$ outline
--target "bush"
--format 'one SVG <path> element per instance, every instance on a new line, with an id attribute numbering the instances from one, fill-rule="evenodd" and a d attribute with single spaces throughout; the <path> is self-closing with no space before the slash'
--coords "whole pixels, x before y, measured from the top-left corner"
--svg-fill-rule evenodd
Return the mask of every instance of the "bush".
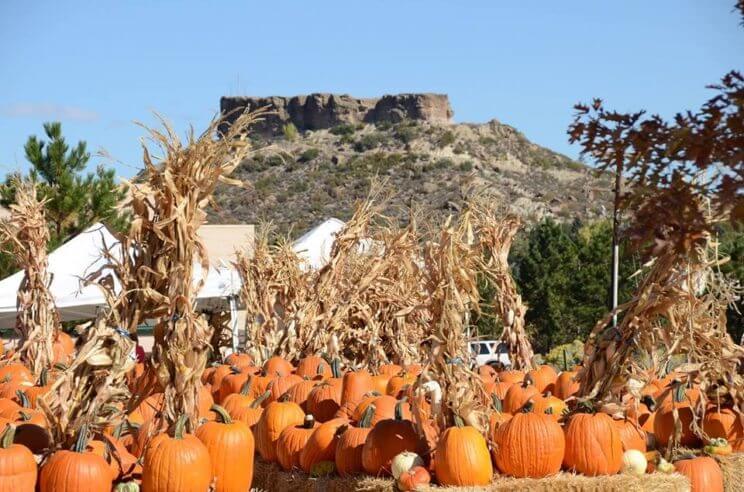
<path id="1" fill-rule="evenodd" d="M 459 166 L 460 171 L 465 172 L 469 172 L 473 170 L 473 162 L 469 160 L 467 161 L 461 162 Z"/>
<path id="2" fill-rule="evenodd" d="M 454 164 L 452 160 L 448 158 L 441 158 L 434 163 L 433 166 L 434 169 L 444 169 L 454 167 Z"/>
<path id="3" fill-rule="evenodd" d="M 347 124 L 340 124 L 330 129 L 329 132 L 335 135 L 342 136 L 347 135 L 351 135 L 355 133 L 356 129 L 353 125 Z"/>
<path id="4" fill-rule="evenodd" d="M 415 127 L 407 125 L 402 127 L 402 125 L 397 127 L 394 136 L 396 139 L 405 144 L 409 143 L 418 137 L 418 132 Z"/>
<path id="5" fill-rule="evenodd" d="M 320 152 L 318 148 L 311 148 L 306 150 L 299 156 L 298 161 L 303 163 L 311 161 L 319 156 Z"/>
<path id="6" fill-rule="evenodd" d="M 354 144 L 354 150 L 358 152 L 362 152 L 373 149 L 377 147 L 384 141 L 384 137 L 382 135 L 375 133 L 372 133 L 365 135 Z"/>
<path id="7" fill-rule="evenodd" d="M 544 363 L 549 364 L 562 371 L 567 370 L 582 362 L 584 351 L 584 343 L 580 340 L 577 339 L 572 342 L 553 347 L 544 357 Z"/>
<path id="8" fill-rule="evenodd" d="M 290 122 L 283 126 L 283 133 L 286 140 L 291 141 L 295 140 L 298 136 L 298 131 L 294 124 Z"/>
<path id="9" fill-rule="evenodd" d="M 438 141 L 438 146 L 441 148 L 451 145 L 455 142 L 456 138 L 453 132 L 447 129 L 440 137 Z"/>
<path id="10" fill-rule="evenodd" d="M 283 166 L 286 161 L 282 155 L 278 154 L 274 154 L 265 158 L 263 163 L 265 168 L 272 167 Z"/>

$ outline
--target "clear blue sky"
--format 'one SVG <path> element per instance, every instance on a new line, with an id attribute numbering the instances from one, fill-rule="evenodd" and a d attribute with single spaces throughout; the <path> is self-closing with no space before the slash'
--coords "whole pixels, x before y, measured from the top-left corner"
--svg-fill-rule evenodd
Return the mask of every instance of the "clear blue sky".
<path id="1" fill-rule="evenodd" d="M 578 150 L 568 145 L 565 132 L 575 103 L 598 95 L 620 110 L 644 108 L 669 116 L 675 111 L 699 106 L 710 94 L 703 88 L 731 69 L 744 69 L 744 31 L 732 9 L 735 0 L 519 1 L 319 1 L 89 1 L 0 1 L 0 173 L 27 167 L 22 149 L 28 134 L 40 134 L 43 121 L 60 120 L 69 140 L 85 139 L 92 151 L 103 149 L 118 159 L 117 171 L 129 177 L 140 167 L 139 137 L 143 134 L 132 120 L 151 122 L 154 109 L 172 119 L 180 130 L 190 123 L 200 130 L 217 111 L 221 95 L 291 95 L 313 92 L 343 92 L 358 96 L 374 96 L 386 93 L 427 91 L 449 93 L 457 121 L 482 122 L 495 118 L 519 128 L 533 141 L 575 157 Z"/>

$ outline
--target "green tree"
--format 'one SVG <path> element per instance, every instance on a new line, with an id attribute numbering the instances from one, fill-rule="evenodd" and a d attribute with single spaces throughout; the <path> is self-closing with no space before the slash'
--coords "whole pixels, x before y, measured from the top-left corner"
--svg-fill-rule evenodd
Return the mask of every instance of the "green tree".
<path id="1" fill-rule="evenodd" d="M 744 287 L 744 231 L 738 230 L 738 231 L 727 225 L 723 227 L 718 231 L 719 235 L 720 251 L 723 255 L 729 257 L 729 261 L 721 266 L 721 272 L 727 276 L 731 280 L 738 282 L 740 287 Z M 741 343 L 744 332 L 744 299 L 740 298 L 734 306 L 730 306 L 727 312 L 727 324 L 728 332 L 736 343 Z"/>
<path id="2" fill-rule="evenodd" d="M 27 177 L 14 173 L 7 176 L 5 184 L 0 187 L 0 203 L 7 207 L 15 202 L 15 190 L 12 182 L 17 179 L 30 179 L 37 182 L 39 196 L 47 201 L 46 214 L 50 230 L 50 248 L 54 248 L 70 237 L 76 235 L 96 221 L 100 221 L 117 230 L 122 230 L 128 222 L 128 214 L 122 212 L 117 206 L 125 197 L 127 191 L 117 183 L 114 170 L 98 166 L 94 172 L 83 174 L 90 159 L 85 142 L 78 142 L 76 146 L 71 148 L 64 139 L 60 122 L 44 123 L 45 140 L 34 136 L 29 137 L 24 147 L 26 158 L 31 166 Z M 5 276 L 16 268 L 7 258 L 1 258 L 0 263 L 0 275 Z"/>

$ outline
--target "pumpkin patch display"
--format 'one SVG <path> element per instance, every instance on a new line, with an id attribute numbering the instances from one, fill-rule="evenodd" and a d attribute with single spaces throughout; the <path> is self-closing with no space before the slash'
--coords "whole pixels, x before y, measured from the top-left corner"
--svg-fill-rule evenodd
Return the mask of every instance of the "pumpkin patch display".
<path id="1" fill-rule="evenodd" d="M 563 460 L 563 465 L 566 469 L 589 476 L 606 475 L 618 473 L 622 466 L 623 447 L 618 430 L 611 417 L 603 413 L 590 414 L 580 413 L 572 415 L 565 430 L 565 452 Z"/>
<path id="2" fill-rule="evenodd" d="M 88 430 L 84 425 L 79 432 L 78 438 L 72 450 L 60 450 L 53 453 L 41 468 L 39 476 L 39 491 L 44 492 L 94 492 L 106 490 L 110 490 L 112 486 L 113 475 L 108 464 L 100 454 L 88 450 Z M 148 489 L 159 492 L 166 489 Z"/>
<path id="3" fill-rule="evenodd" d="M 282 431 L 288 427 L 302 424 L 304 420 L 305 415 L 299 405 L 295 403 L 287 401 L 277 401 L 268 404 L 264 410 L 256 426 L 255 435 L 256 448 L 263 459 L 272 463 L 277 460 L 277 442 Z"/>
<path id="4" fill-rule="evenodd" d="M 362 465 L 365 472 L 374 476 L 385 475 L 390 475 L 392 460 L 400 453 L 406 451 L 417 453 L 420 449 L 420 441 L 412 422 L 403 418 L 402 409 L 399 405 L 396 409 L 395 418 L 380 421 L 372 428 L 362 449 Z"/>
<path id="5" fill-rule="evenodd" d="M 461 421 L 457 420 L 457 425 L 446 429 L 438 442 L 433 462 L 433 469 L 440 484 L 448 486 L 483 486 L 489 484 L 493 475 L 493 467 L 485 439 L 476 429 L 470 426 L 465 426 Z"/>

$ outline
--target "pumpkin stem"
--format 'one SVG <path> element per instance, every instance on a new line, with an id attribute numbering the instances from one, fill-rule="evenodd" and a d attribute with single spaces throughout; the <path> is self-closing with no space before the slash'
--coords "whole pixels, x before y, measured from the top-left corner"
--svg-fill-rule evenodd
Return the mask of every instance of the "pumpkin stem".
<path id="1" fill-rule="evenodd" d="M 87 447 L 88 441 L 88 424 L 83 424 L 80 428 L 78 432 L 77 438 L 74 445 L 72 450 L 75 452 L 81 453 L 85 451 Z"/>
<path id="2" fill-rule="evenodd" d="M 465 426 L 464 420 L 458 415 L 454 415 L 454 422 L 456 427 L 460 428 Z"/>
<path id="3" fill-rule="evenodd" d="M 673 395 L 673 399 L 675 403 L 680 403 L 684 401 L 685 395 L 685 386 L 678 381 L 675 382 L 676 385 L 674 389 Z"/>
<path id="4" fill-rule="evenodd" d="M 238 366 L 231 365 L 230 368 L 231 374 L 239 374 L 240 372 L 240 368 L 236 367 Z"/>
<path id="5" fill-rule="evenodd" d="M 549 407 L 551 406 L 547 407 L 544 413 L 548 415 L 553 415 L 553 407 Z"/>
<path id="6" fill-rule="evenodd" d="M 8 449 L 13 443 L 15 434 L 15 427 L 9 423 L 8 423 L 0 436 L 0 448 L 4 449 Z"/>
<path id="7" fill-rule="evenodd" d="M 500 398 L 494 393 L 491 395 L 492 405 L 492 406 L 497 412 L 502 413 L 503 409 L 502 402 Z"/>
<path id="8" fill-rule="evenodd" d="M 654 411 L 655 409 L 656 403 L 654 399 L 651 395 L 644 395 L 641 399 L 641 403 L 644 403 L 650 411 Z"/>
<path id="9" fill-rule="evenodd" d="M 27 395 L 21 390 L 19 389 L 17 390 L 16 391 L 16 395 L 20 401 L 21 406 L 24 408 L 30 408 L 30 402 Z"/>
<path id="10" fill-rule="evenodd" d="M 566 371 L 568 370 L 567 360 L 567 356 L 566 351 L 564 348 L 562 352 L 563 356 L 563 370 Z"/>
<path id="11" fill-rule="evenodd" d="M 376 406 L 373 404 L 369 404 L 365 410 L 360 420 L 359 419 L 358 427 L 363 428 L 367 428 L 371 427 L 371 423 L 374 415 L 376 411 Z"/>
<path id="12" fill-rule="evenodd" d="M 185 413 L 178 418 L 175 424 L 174 434 L 174 438 L 179 440 L 183 438 L 185 432 L 185 428 L 188 421 L 188 417 Z"/>
<path id="13" fill-rule="evenodd" d="M 532 399 L 530 399 L 525 403 L 521 409 L 522 414 L 523 413 L 528 413 L 532 412 L 534 407 L 534 403 Z"/>
<path id="14" fill-rule="evenodd" d="M 324 374 L 325 370 L 325 365 L 321 363 L 317 365 L 316 375 L 322 376 Z"/>
<path id="15" fill-rule="evenodd" d="M 42 387 L 47 385 L 48 379 L 48 368 L 43 368 L 41 371 L 37 384 L 37 386 L 38 386 Z"/>
<path id="16" fill-rule="evenodd" d="M 253 376 L 250 376 L 242 386 L 241 385 L 240 394 L 243 396 L 247 396 L 249 393 L 252 386 L 253 380 Z"/>
<path id="17" fill-rule="evenodd" d="M 531 375 L 527 374 L 524 378 L 523 382 L 522 387 L 525 388 L 529 386 L 535 384 Z"/>
<path id="18" fill-rule="evenodd" d="M 56 363 L 52 366 L 52 367 L 57 370 L 61 371 L 65 371 L 68 369 L 68 365 L 64 363 L 60 362 Z"/>
<path id="19" fill-rule="evenodd" d="M 403 398 L 396 403 L 394 417 L 395 415 L 395 420 L 403 420 L 403 406 L 405 402 L 406 404 L 406 400 L 407 399 Z"/>
<path id="20" fill-rule="evenodd" d="M 303 424 L 303 428 L 306 429 L 311 429 L 314 427 L 315 423 L 315 419 L 313 415 L 309 414 L 305 416 Z"/>
<path id="21" fill-rule="evenodd" d="M 250 404 L 250 408 L 258 408 L 264 401 L 270 397 L 271 393 L 270 391 L 267 391 L 264 393 L 256 399 Z"/>
<path id="22" fill-rule="evenodd" d="M 211 411 L 215 412 L 224 424 L 232 424 L 233 421 L 228 411 L 223 407 L 217 404 L 213 404 L 210 409 Z"/>

